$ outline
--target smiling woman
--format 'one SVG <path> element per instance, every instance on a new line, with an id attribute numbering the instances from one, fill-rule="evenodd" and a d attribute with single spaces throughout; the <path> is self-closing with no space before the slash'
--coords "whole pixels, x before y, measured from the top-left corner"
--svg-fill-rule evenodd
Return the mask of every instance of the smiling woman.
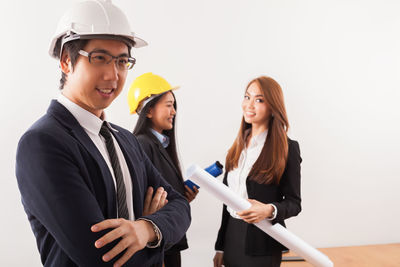
<path id="1" fill-rule="evenodd" d="M 131 111 L 135 113 L 139 113 L 139 117 L 137 123 L 133 132 L 137 137 L 145 152 L 154 165 L 172 187 L 183 196 L 185 196 L 189 203 L 194 200 L 199 191 L 196 187 L 190 188 L 184 184 L 180 165 L 177 152 L 175 129 L 175 125 L 177 109 L 177 104 L 173 91 L 179 87 L 173 87 L 162 77 L 151 73 L 147 73 L 138 77 L 131 85 L 129 95 L 129 100 Z M 164 261 L 165 267 L 181 267 L 181 251 L 188 248 L 188 244 L 185 236 L 179 241 L 172 245 L 165 253 Z"/>
<path id="2" fill-rule="evenodd" d="M 288 137 L 300 142 L 302 161 L 302 214 L 285 222 L 289 230 L 319 248 L 359 245 L 399 243 L 400 210 L 395 203 L 400 203 L 400 142 L 398 138 L 400 134 L 400 82 L 400 1 L 384 1 L 380 0 L 330 1 L 311 0 L 261 1 L 204 0 L 200 1 L 134 1 L 112 0 L 122 9 L 132 26 L 128 33 L 135 32 L 135 36 L 144 37 L 151 45 L 143 49 L 132 49 L 132 55 L 138 61 L 126 77 L 127 86 L 106 110 L 108 118 L 132 132 L 138 116 L 128 116 L 126 96 L 130 84 L 138 75 L 152 70 L 181 85 L 183 90 L 174 91 L 178 103 L 176 136 L 178 140 L 181 168 L 197 162 L 202 168 L 208 166 L 210 161 L 218 160 L 226 167 L 224 159 L 238 132 L 243 113 L 241 105 L 247 83 L 258 74 L 267 73 L 282 85 L 290 127 Z M 1 48 L 0 81 L 2 88 L 2 103 L 0 107 L 0 120 L 2 124 L 0 166 L 2 173 L 0 184 L 0 208 L 2 212 L 0 249 L 1 261 L 3 266 L 43 266 L 21 199 L 15 179 L 15 156 L 18 140 L 34 121 L 45 113 L 50 100 L 58 98 L 61 73 L 59 61 L 47 56 L 49 41 L 62 14 L 78 1 L 54 0 L 31 1 L 0 1 Z M 210 266 L 214 253 L 215 235 L 220 225 L 221 206 L 202 189 L 191 207 L 193 221 L 187 234 L 190 248 L 182 252 L 182 265 L 194 267 Z M 35 153 L 27 164 L 31 165 L 39 155 Z M 377 249 L 369 255 L 380 257 Z M 90 14 L 97 14 L 97 9 L 91 7 Z"/>
<path id="3" fill-rule="evenodd" d="M 242 104 L 243 117 L 239 133 L 226 157 L 226 170 L 224 182 L 232 190 L 244 199 L 248 199 L 252 206 L 246 210 L 238 212 L 224 205 L 221 225 L 215 247 L 217 251 L 214 257 L 214 266 L 239 267 L 243 266 L 264 267 L 271 267 L 280 266 L 282 251 L 285 247 L 252 224 L 267 219 L 275 223 L 279 223 L 285 226 L 284 220 L 296 215 L 301 211 L 300 182 L 300 167 L 301 159 L 298 143 L 288 138 L 286 134 L 289 126 L 281 88 L 275 80 L 269 77 L 261 76 L 251 81 L 247 86 Z"/>

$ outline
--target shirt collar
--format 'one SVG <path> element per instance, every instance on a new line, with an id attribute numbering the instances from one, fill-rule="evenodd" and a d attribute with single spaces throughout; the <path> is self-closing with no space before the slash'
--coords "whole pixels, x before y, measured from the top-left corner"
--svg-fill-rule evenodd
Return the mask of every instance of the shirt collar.
<path id="1" fill-rule="evenodd" d="M 160 142 L 164 148 L 168 147 L 169 143 L 169 137 L 160 133 L 155 130 L 151 128 L 152 129 L 150 129 L 153 134 Z"/>
<path id="2" fill-rule="evenodd" d="M 258 136 L 254 136 L 253 138 L 256 145 L 263 144 L 264 144 L 268 133 L 268 129 L 265 130 L 257 135 Z"/>
<path id="3" fill-rule="evenodd" d="M 96 116 L 92 113 L 84 109 L 75 103 L 73 102 L 61 93 L 60 93 L 57 99 L 57 101 L 67 108 L 72 114 L 79 123 L 85 130 L 94 134 L 97 135 L 99 134 L 101 127 L 103 123 L 103 120 Z M 106 116 L 103 110 L 103 112 L 102 116 L 105 121 Z M 112 129 L 110 125 L 107 123 L 110 128 L 111 129 Z"/>
<path id="4" fill-rule="evenodd" d="M 257 135 L 252 137 L 251 143 L 250 143 L 249 147 L 252 147 L 262 145 L 264 144 L 267 137 L 268 131 L 268 129 L 265 130 Z M 248 129 L 247 129 L 245 133 L 246 139 L 250 133 L 251 129 L 252 128 Z"/>

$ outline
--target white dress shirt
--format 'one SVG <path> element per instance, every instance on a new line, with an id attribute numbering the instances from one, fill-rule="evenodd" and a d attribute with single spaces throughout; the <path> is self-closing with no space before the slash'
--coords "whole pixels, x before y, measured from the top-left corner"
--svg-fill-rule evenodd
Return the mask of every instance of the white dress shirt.
<path id="1" fill-rule="evenodd" d="M 113 178 L 115 189 L 116 191 L 116 181 L 114 176 L 114 172 L 112 166 L 106 146 L 105 139 L 100 134 L 100 130 L 103 123 L 103 120 L 76 104 L 60 93 L 57 99 L 58 102 L 68 109 L 83 128 L 95 145 L 103 157 L 108 167 Z M 111 135 L 114 143 L 120 166 L 122 171 L 124 183 L 125 183 L 126 195 L 127 206 L 130 220 L 135 220 L 133 208 L 132 182 L 129 170 L 125 159 L 121 149 L 113 135 Z M 105 122 L 105 115 L 104 110 L 102 116 Z M 110 130 L 117 131 L 109 125 Z"/>
<path id="2" fill-rule="evenodd" d="M 243 149 L 240 156 L 238 163 L 238 167 L 228 173 L 227 181 L 228 181 L 229 188 L 239 195 L 241 198 L 248 199 L 247 189 L 246 182 L 248 176 L 254 164 L 258 158 L 261 152 L 265 142 L 267 135 L 268 129 L 257 135 L 252 137 L 249 142 L 248 146 Z M 233 218 L 241 219 L 236 213 L 236 211 L 229 207 L 227 207 L 227 210 Z M 275 212 L 273 218 L 267 218 L 268 220 L 272 220 L 276 218 L 277 210 L 274 204 L 271 205 L 274 207 Z M 250 132 L 248 129 L 245 134 L 246 138 Z"/>

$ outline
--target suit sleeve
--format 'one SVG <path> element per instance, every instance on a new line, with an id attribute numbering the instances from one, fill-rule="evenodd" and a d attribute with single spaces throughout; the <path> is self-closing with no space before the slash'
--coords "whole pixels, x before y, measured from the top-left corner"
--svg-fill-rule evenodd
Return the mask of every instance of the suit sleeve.
<path id="1" fill-rule="evenodd" d="M 17 151 L 16 168 L 16 174 L 24 208 L 42 224 L 65 253 L 79 266 L 111 266 L 114 261 L 106 263 L 101 260 L 102 256 L 114 246 L 115 242 L 100 249 L 95 248 L 94 242 L 110 230 L 95 233 L 91 232 L 90 227 L 104 219 L 95 197 L 88 187 L 88 180 L 84 179 L 79 167 L 80 163 L 67 143 L 60 138 L 49 133 L 43 133 L 36 131 L 30 131 L 21 138 Z"/>
<path id="2" fill-rule="evenodd" d="M 162 209 L 150 215 L 141 217 L 146 218 L 154 222 L 159 228 L 162 233 L 163 239 L 160 247 L 169 246 L 178 242 L 183 237 L 190 225 L 191 219 L 189 203 L 187 201 L 183 196 L 174 190 L 153 165 L 144 151 L 142 154 L 147 176 L 149 180 L 149 186 L 156 188 L 161 186 L 166 190 L 168 194 L 167 198 L 169 202 Z M 144 146 L 143 146 L 146 151 L 145 144 Z"/>
<path id="3" fill-rule="evenodd" d="M 283 175 L 279 185 L 279 189 L 284 197 L 285 198 L 281 201 L 271 203 L 277 207 L 277 216 L 272 222 L 273 224 L 299 214 L 301 210 L 301 200 L 300 181 L 301 183 L 300 165 L 302 160 L 300 156 L 300 151 L 298 142 L 290 140 L 289 145 L 288 157 L 286 167 Z"/>

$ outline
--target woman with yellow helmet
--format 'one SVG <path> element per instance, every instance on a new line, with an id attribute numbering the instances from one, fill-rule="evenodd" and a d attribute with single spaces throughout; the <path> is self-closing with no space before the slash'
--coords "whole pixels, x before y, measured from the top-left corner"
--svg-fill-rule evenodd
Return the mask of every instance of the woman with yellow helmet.
<path id="1" fill-rule="evenodd" d="M 175 134 L 176 99 L 173 93 L 179 87 L 173 87 L 163 78 L 152 73 L 146 73 L 136 78 L 129 89 L 128 100 L 131 114 L 137 113 L 139 116 L 137 123 L 133 132 L 136 136 L 143 149 L 154 165 L 171 186 L 177 191 L 186 197 L 189 203 L 195 198 L 198 193 L 197 187 L 190 188 L 184 184 L 183 178 L 177 153 Z M 185 235 L 180 241 L 172 246 L 165 252 L 164 261 L 165 267 L 181 267 L 181 258 L 180 251 L 188 248 L 186 237 Z"/>

